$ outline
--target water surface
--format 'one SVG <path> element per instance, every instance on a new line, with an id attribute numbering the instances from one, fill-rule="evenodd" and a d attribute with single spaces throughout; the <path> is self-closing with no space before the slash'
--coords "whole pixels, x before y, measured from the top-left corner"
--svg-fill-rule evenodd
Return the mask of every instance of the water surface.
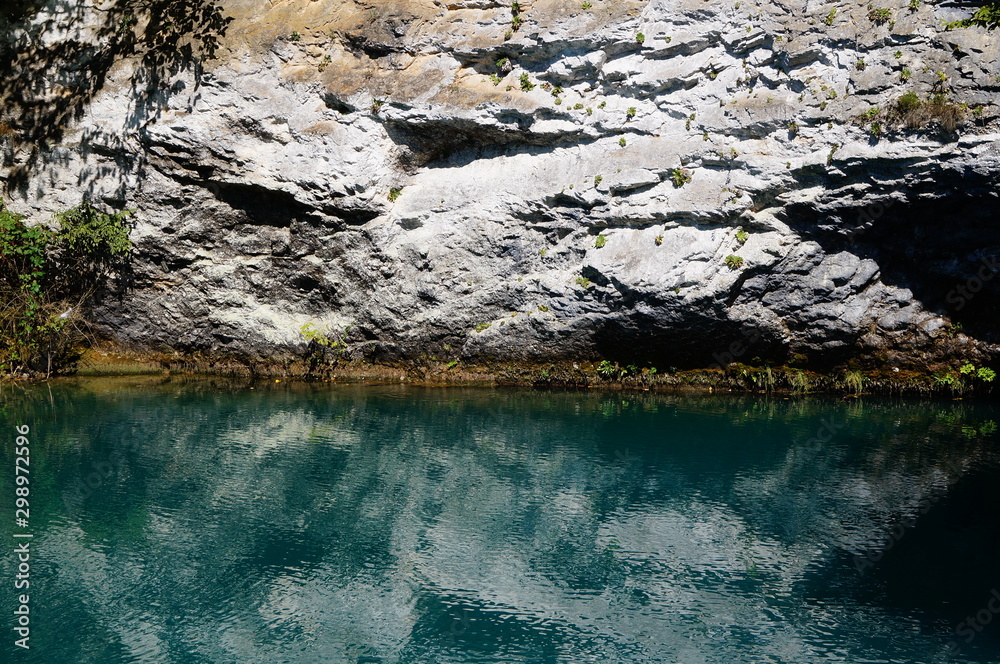
<path id="1" fill-rule="evenodd" d="M 0 562 L 2 661 L 60 663 L 476 663 L 635 662 L 641 663 L 1000 662 L 1000 632 L 992 622 L 991 590 L 1000 588 L 1000 469 L 995 408 L 984 403 L 678 396 L 275 384 L 240 387 L 215 382 L 126 379 L 70 382 L 2 390 L 3 464 L 0 480 L 4 550 Z M 14 648 L 13 427 L 31 425 L 32 636 L 30 652 Z"/>

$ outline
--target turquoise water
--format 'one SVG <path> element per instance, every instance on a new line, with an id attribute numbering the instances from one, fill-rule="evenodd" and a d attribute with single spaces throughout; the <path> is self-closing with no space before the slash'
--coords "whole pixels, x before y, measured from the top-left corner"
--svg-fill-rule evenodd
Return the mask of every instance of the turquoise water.
<path id="1" fill-rule="evenodd" d="M 995 408 L 987 404 L 783 399 L 269 384 L 252 389 L 207 381 L 168 382 L 122 379 L 2 389 L 3 469 L 0 473 L 0 609 L 4 618 L 0 661 L 62 663 L 433 663 L 664 662 L 668 663 L 999 662 L 1000 642 L 990 592 L 1000 588 L 1000 473 Z M 30 651 L 14 647 L 15 569 L 14 425 L 30 425 L 31 492 Z"/>

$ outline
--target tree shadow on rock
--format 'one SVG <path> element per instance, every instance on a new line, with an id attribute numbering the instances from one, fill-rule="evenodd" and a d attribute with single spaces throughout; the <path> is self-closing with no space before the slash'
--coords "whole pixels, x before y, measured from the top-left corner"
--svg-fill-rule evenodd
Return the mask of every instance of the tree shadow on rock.
<path id="1" fill-rule="evenodd" d="M 126 124 L 136 130 L 156 117 L 170 93 L 164 84 L 183 70 L 194 69 L 197 81 L 202 62 L 215 56 L 230 20 L 213 0 L 119 0 L 101 10 L 72 0 L 18 0 L 0 9 L 0 106 L 3 110 L 4 139 L 18 156 L 9 158 L 8 190 L 25 191 L 29 176 L 52 146 L 56 145 L 73 122 L 80 119 L 94 96 L 103 89 L 116 62 L 132 58 L 137 62 L 130 80 L 132 108 Z"/>

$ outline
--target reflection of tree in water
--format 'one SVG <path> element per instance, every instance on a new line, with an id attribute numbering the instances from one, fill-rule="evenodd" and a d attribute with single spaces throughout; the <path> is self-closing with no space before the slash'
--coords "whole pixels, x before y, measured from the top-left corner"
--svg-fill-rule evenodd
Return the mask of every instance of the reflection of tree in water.
<path id="1" fill-rule="evenodd" d="M 11 140 L 28 155 L 10 174 L 9 188 L 23 186 L 31 168 L 38 163 L 40 153 L 60 138 L 71 122 L 80 118 L 94 96 L 103 88 L 116 61 L 134 57 L 136 64 L 130 82 L 134 106 L 128 121 L 130 127 L 138 128 L 155 115 L 167 92 L 163 83 L 189 67 L 197 72 L 201 62 L 214 56 L 230 20 L 213 0 L 118 0 L 100 9 L 76 0 L 17 0 L 5 2 L 0 14 L 0 106 L 4 114 L 0 140 Z M 16 166 L 8 154 L 6 166 Z"/>

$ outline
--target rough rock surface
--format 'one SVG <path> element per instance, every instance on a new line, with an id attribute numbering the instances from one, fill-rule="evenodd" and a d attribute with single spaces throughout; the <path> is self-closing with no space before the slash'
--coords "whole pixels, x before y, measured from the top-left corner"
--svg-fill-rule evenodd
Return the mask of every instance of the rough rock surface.
<path id="1" fill-rule="evenodd" d="M 227 0 L 216 7 L 228 18 L 212 60 L 168 70 L 151 90 L 136 84 L 147 70 L 138 54 L 114 59 L 74 117 L 62 118 L 59 137 L 32 145 L 4 136 L 5 178 L 10 206 L 40 218 L 87 198 L 135 210 L 133 283 L 123 297 L 105 299 L 92 314 L 97 326 L 116 341 L 142 348 L 249 358 L 299 353 L 309 323 L 366 357 L 609 358 L 684 366 L 758 358 L 829 366 L 857 356 L 873 363 L 912 364 L 952 355 L 983 359 L 995 352 L 998 234 L 1000 38 L 981 27 L 944 31 L 942 23 L 969 15 L 968 3 L 881 2 L 893 19 L 877 23 L 864 2 L 538 1 L 519 4 L 520 28 L 513 30 L 511 4 L 482 0 L 424 1 Z M 8 33 L 8 42 L 52 56 L 49 100 L 81 88 L 54 83 L 81 73 L 53 56 L 60 44 L 97 45 L 101 9 L 53 0 Z M 884 113 L 911 89 L 925 100 L 938 91 L 968 108 L 955 131 L 934 120 L 910 130 Z M 857 117 L 874 107 L 884 110 L 879 131 Z"/>

